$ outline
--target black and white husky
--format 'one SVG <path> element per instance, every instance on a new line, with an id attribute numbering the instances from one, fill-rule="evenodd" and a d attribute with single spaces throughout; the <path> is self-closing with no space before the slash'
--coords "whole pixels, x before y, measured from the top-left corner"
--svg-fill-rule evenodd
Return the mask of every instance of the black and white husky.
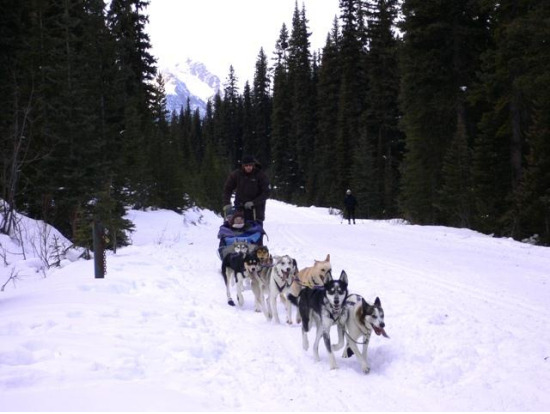
<path id="1" fill-rule="evenodd" d="M 364 298 L 357 294 L 350 294 L 345 303 L 345 316 L 340 319 L 340 329 L 345 329 L 346 345 L 342 357 L 348 358 L 355 354 L 361 366 L 361 370 L 366 374 L 371 370 L 367 360 L 367 353 L 372 331 L 379 335 L 389 338 L 385 331 L 384 312 L 379 298 L 377 297 L 372 305 L 367 302 Z M 362 345 L 362 351 L 360 351 L 358 345 Z"/>
<path id="2" fill-rule="evenodd" d="M 338 280 L 333 279 L 331 272 L 327 272 L 324 285 L 318 288 L 312 288 L 306 287 L 302 289 L 298 297 L 289 294 L 288 299 L 298 307 L 302 321 L 302 342 L 304 351 L 309 349 L 308 333 L 312 321 L 316 327 L 316 334 L 315 341 L 313 345 L 313 353 L 316 361 L 320 361 L 318 348 L 321 337 L 322 337 L 329 355 L 331 369 L 338 368 L 332 348 L 330 336 L 330 330 L 333 325 L 339 323 L 340 318 L 345 314 L 344 308 L 346 299 L 348 295 L 348 278 L 346 272 L 342 271 Z M 340 349 L 343 344 L 343 339 L 340 335 L 343 330 L 339 329 L 339 343 L 335 346 L 335 350 Z"/>
<path id="3" fill-rule="evenodd" d="M 244 287 L 244 281 L 246 274 L 245 262 L 248 250 L 248 243 L 235 243 L 234 247 L 235 249 L 235 253 L 229 253 L 223 258 L 222 263 L 221 272 L 225 282 L 228 304 L 231 306 L 236 306 L 232 298 L 230 289 L 233 284 L 236 284 L 237 288 L 237 299 L 240 306 L 244 305 L 244 299 L 243 295 Z"/>

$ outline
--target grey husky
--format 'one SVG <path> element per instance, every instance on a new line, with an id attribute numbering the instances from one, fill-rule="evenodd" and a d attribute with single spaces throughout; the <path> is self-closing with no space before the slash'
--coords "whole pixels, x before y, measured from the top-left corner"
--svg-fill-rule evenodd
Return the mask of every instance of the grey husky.
<path id="1" fill-rule="evenodd" d="M 365 373 L 370 372 L 370 367 L 367 360 L 367 353 L 372 331 L 379 335 L 389 338 L 385 331 L 384 312 L 379 298 L 377 297 L 373 304 L 369 304 L 364 298 L 357 294 L 350 294 L 345 303 L 346 314 L 339 321 L 339 329 L 345 330 L 346 344 L 342 357 L 348 358 L 355 354 L 361 366 L 361 370 Z M 362 345 L 362 351 L 360 351 L 358 345 Z"/>

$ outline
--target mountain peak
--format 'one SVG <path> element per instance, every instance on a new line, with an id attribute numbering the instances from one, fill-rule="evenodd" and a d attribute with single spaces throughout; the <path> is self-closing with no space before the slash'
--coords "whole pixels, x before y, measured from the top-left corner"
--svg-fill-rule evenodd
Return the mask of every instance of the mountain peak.
<path id="1" fill-rule="evenodd" d="M 188 58 L 183 61 L 163 68 L 160 71 L 164 77 L 167 102 L 167 110 L 171 113 L 174 111 L 178 113 L 187 107 L 187 100 L 189 99 L 191 110 L 199 109 L 201 116 L 205 114 L 207 101 L 221 91 L 221 82 L 219 77 L 210 72 L 204 63 Z"/>

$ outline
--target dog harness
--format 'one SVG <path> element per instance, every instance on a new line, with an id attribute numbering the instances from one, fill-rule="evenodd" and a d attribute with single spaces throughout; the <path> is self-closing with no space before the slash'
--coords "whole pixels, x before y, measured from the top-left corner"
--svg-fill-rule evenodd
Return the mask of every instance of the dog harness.
<path id="1" fill-rule="evenodd" d="M 284 278 L 282 278 L 283 282 L 284 282 L 282 286 L 279 286 L 278 282 L 277 284 L 277 280 L 274 280 L 277 287 L 280 293 L 281 292 L 282 292 L 285 287 L 286 286 L 290 286 L 290 283 L 288 283 L 289 277 L 287 276 L 283 273 Z M 291 279 L 290 279 L 291 281 L 293 280 Z"/>

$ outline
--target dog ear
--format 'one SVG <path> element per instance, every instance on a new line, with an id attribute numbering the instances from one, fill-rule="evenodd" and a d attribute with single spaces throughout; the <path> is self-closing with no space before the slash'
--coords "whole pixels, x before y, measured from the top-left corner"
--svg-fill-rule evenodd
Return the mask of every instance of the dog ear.
<path id="1" fill-rule="evenodd" d="M 328 261 L 326 262 L 330 261 L 330 254 L 327 254 L 325 261 Z"/>
<path id="2" fill-rule="evenodd" d="M 325 280 L 325 284 L 330 282 L 334 280 L 333 279 L 331 271 L 329 271 L 326 273 Z"/>
<path id="3" fill-rule="evenodd" d="M 348 279 L 347 274 L 343 269 L 340 275 L 339 280 L 347 284 L 348 284 Z"/>
<path id="4" fill-rule="evenodd" d="M 379 307 L 381 306 L 381 302 L 379 298 L 380 297 L 376 297 L 374 304 L 374 305 Z"/>
<path id="5" fill-rule="evenodd" d="M 372 315 L 374 310 L 374 307 L 367 303 L 363 297 L 362 300 L 362 307 L 361 307 L 363 314 L 363 316 L 370 315 Z"/>

